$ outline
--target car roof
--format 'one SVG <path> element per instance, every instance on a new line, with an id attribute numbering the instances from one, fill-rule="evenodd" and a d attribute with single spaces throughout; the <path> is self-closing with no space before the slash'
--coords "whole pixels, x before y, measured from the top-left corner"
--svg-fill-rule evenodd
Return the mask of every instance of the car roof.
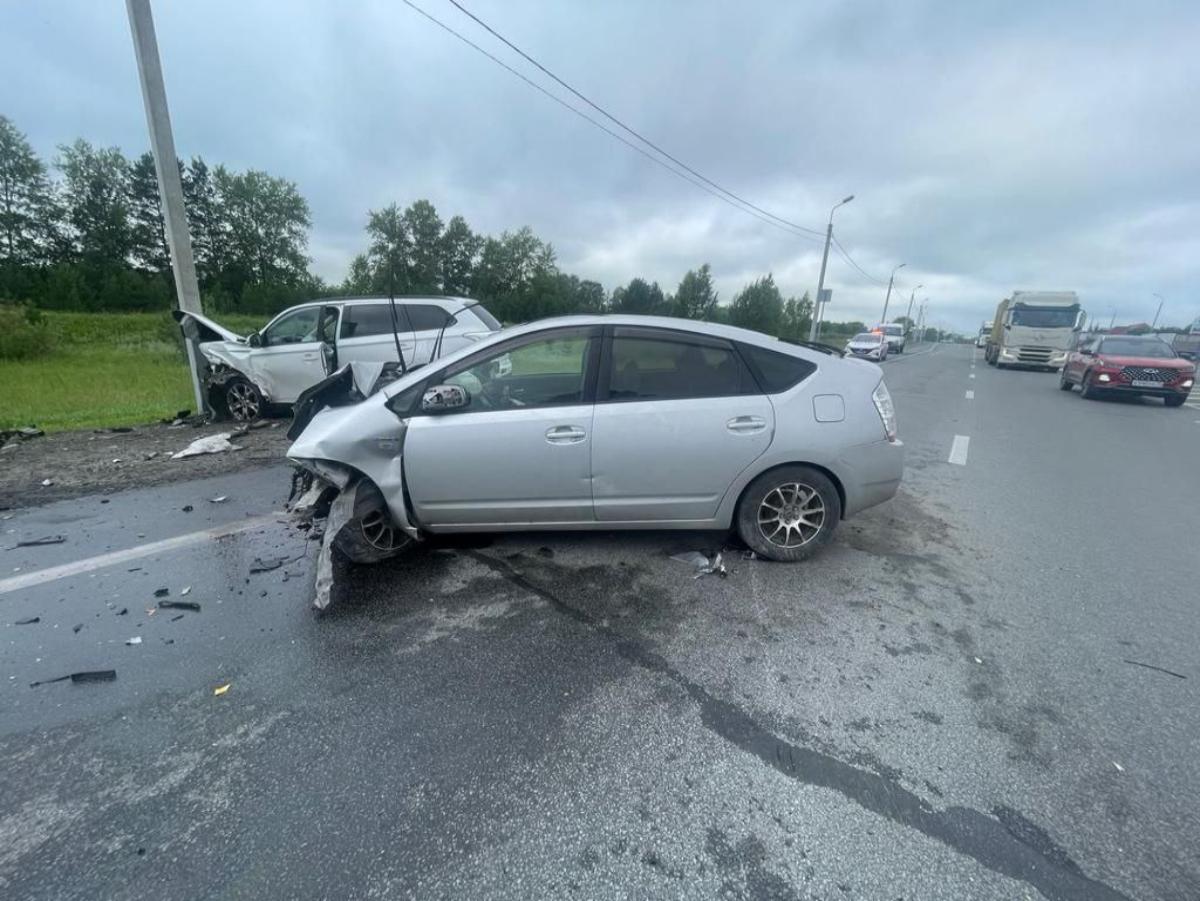
<path id="1" fill-rule="evenodd" d="M 480 302 L 468 297 L 436 295 L 397 295 L 393 298 L 398 305 L 403 305 L 416 303 L 437 305 L 445 309 L 456 311 L 461 310 L 464 306 L 480 304 Z M 290 306 L 288 310 L 321 305 L 339 304 L 352 306 L 373 303 L 386 302 L 392 299 L 387 295 L 364 295 L 348 297 L 331 297 L 315 299 Z"/>

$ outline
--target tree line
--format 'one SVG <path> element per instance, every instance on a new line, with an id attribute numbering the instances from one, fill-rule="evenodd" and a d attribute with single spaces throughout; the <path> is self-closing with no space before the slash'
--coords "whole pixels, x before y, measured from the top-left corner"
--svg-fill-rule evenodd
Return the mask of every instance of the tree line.
<path id="1" fill-rule="evenodd" d="M 600 283 L 560 271 L 553 247 L 526 227 L 492 236 L 475 232 L 461 215 L 444 221 L 429 200 L 418 200 L 403 209 L 395 203 L 367 213 L 364 250 L 354 258 L 342 284 L 328 284 L 308 270 L 307 242 L 311 219 L 309 206 L 294 183 L 255 169 L 239 172 L 195 157 L 179 165 L 200 288 L 206 311 L 269 314 L 302 300 L 323 296 L 391 293 L 465 295 L 481 300 L 501 321 L 515 323 L 554 315 L 607 312 L 668 315 L 730 323 L 793 340 L 806 339 L 812 312 L 810 296 L 784 298 L 770 274 L 751 282 L 727 304 L 720 303 L 708 263 L 686 273 L 673 292 L 639 277 L 608 292 Z M 131 161 L 117 148 L 99 148 L 82 139 L 61 147 L 49 166 L 8 118 L 0 115 L 0 299 L 22 301 L 38 308 L 94 311 L 170 309 L 175 300 L 153 156 L 148 152 Z M 828 323 L 825 330 L 839 334 L 861 330 L 862 323 Z"/>

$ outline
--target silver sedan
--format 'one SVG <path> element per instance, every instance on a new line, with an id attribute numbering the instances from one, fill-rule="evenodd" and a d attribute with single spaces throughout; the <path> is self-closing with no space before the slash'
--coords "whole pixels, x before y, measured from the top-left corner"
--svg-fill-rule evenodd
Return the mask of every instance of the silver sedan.
<path id="1" fill-rule="evenodd" d="M 903 458 L 892 402 L 878 366 L 813 347 L 792 345 L 753 331 L 685 320 L 634 315 L 553 318 L 506 330 L 395 380 L 355 404 L 336 406 L 336 386 L 313 391 L 314 403 L 301 403 L 288 456 L 308 473 L 307 497 L 335 495 L 325 540 L 356 563 L 382 559 L 431 534 L 484 531 L 623 529 L 733 529 L 763 558 L 801 561 L 829 540 L 842 519 L 893 497 L 902 478 Z"/>

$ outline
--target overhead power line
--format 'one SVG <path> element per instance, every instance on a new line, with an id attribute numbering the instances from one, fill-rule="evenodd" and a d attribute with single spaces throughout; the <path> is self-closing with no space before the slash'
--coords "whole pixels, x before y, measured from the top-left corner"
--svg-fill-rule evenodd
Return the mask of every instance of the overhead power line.
<path id="1" fill-rule="evenodd" d="M 792 235 L 816 242 L 820 240 L 807 232 L 811 230 L 796 231 L 790 224 L 781 224 L 758 212 L 751 205 L 741 206 L 709 187 L 701 181 L 675 168 L 667 163 L 562 99 L 437 18 L 409 0 L 402 0 L 405 4 L 431 22 L 469 46 L 550 99 L 640 154 L 647 159 L 738 210 Z"/>
<path id="2" fill-rule="evenodd" d="M 880 286 L 886 285 L 886 281 L 878 278 L 865 271 L 849 254 L 840 243 L 835 235 L 832 240 L 835 247 L 839 253 L 846 261 L 851 266 L 866 279 Z"/>
<path id="3" fill-rule="evenodd" d="M 752 203 L 705 176 L 674 156 L 593 101 L 506 38 L 456 0 L 449 0 L 450 3 L 503 43 L 561 86 L 615 124 L 669 160 L 718 191 L 757 212 L 785 225 L 824 238 L 824 232 L 806 227 L 776 215 Z"/>

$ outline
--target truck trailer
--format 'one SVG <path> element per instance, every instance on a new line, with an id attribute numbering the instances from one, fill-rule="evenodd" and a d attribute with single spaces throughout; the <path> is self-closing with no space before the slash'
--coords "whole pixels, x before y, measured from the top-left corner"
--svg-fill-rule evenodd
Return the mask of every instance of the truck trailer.
<path id="1" fill-rule="evenodd" d="M 1072 291 L 1016 291 L 998 305 L 986 345 L 985 358 L 989 364 L 1002 368 L 1018 366 L 1054 371 L 1062 367 L 1085 318 L 1081 310 L 1077 294 Z"/>

